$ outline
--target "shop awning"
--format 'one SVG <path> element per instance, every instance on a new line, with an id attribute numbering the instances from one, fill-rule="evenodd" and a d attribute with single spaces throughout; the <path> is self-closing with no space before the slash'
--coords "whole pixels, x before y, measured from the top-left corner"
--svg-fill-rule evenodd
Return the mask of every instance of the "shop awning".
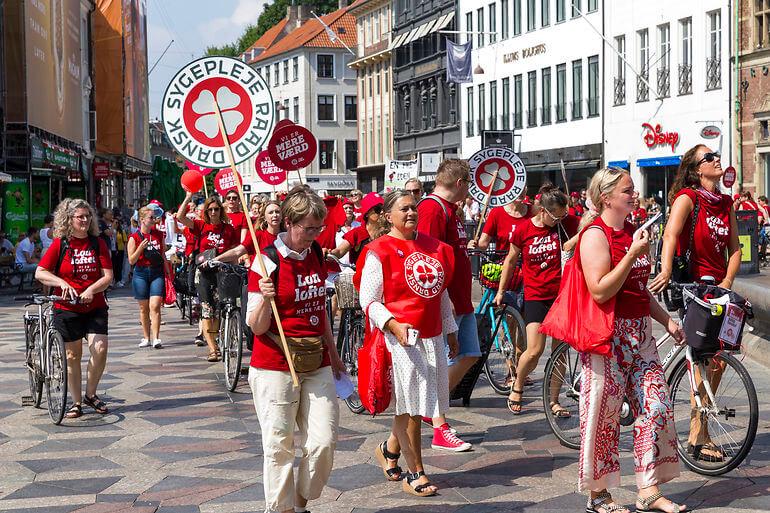
<path id="1" fill-rule="evenodd" d="M 454 18 L 455 14 L 454 12 L 450 12 L 443 17 L 438 19 L 435 25 L 431 28 L 430 32 L 436 32 L 442 30 L 448 26 Z"/>
<path id="2" fill-rule="evenodd" d="M 598 158 L 591 160 L 581 160 L 564 162 L 564 166 L 565 170 L 575 170 L 588 168 L 595 169 L 599 162 Z M 525 166 L 527 171 L 532 172 L 559 171 L 561 169 L 561 165 L 558 161 L 544 164 L 543 163 L 533 164 L 529 164 Z"/>
<path id="3" fill-rule="evenodd" d="M 450 24 L 454 17 L 454 12 L 452 12 L 423 24 L 416 28 L 406 33 L 396 36 L 391 42 L 389 50 L 393 50 L 399 47 L 410 43 L 422 37 L 446 28 Z"/>
<path id="4" fill-rule="evenodd" d="M 638 159 L 636 163 L 638 167 L 653 167 L 672 166 L 676 166 L 680 164 L 681 160 L 681 156 L 666 156 L 668 157 L 663 157 L 642 159 Z"/>
<path id="5" fill-rule="evenodd" d="M 629 169 L 630 165 L 628 160 L 618 160 L 616 161 L 610 161 L 607 163 L 608 167 L 612 167 L 624 169 Z"/>

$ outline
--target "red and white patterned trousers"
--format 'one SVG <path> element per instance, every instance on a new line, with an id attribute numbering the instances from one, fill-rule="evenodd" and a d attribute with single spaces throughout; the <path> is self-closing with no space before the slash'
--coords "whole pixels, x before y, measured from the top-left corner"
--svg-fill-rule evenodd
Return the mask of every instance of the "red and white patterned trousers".
<path id="1" fill-rule="evenodd" d="M 645 317 L 634 319 L 616 318 L 612 343 L 613 357 L 605 357 L 594 354 L 581 354 L 582 372 L 580 403 L 580 424 L 582 441 L 579 464 L 579 491 L 599 491 L 620 486 L 620 468 L 618 450 L 620 427 L 620 412 L 624 397 L 628 399 L 636 420 L 634 426 L 634 463 L 637 486 L 643 488 L 667 482 L 679 475 L 679 469 L 673 413 L 664 374 L 651 331 L 651 318 Z"/>

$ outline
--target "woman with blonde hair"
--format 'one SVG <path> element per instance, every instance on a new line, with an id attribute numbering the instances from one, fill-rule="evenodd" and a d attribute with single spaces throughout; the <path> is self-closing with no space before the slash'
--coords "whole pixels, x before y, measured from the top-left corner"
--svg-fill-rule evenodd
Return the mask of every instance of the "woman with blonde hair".
<path id="1" fill-rule="evenodd" d="M 68 385 L 73 404 L 66 414 L 66 418 L 76 418 L 82 416 L 82 402 L 101 414 L 109 413 L 107 406 L 97 395 L 97 388 L 106 365 L 108 342 L 108 309 L 104 293 L 112 281 L 113 276 L 111 254 L 104 240 L 98 237 L 98 228 L 93 208 L 84 200 L 67 198 L 60 203 L 54 214 L 53 242 L 37 267 L 35 278 L 43 284 L 54 288 L 54 294 L 65 298 L 53 304 L 53 325 L 61 334 L 65 342 L 67 357 Z M 86 393 L 82 396 L 81 364 L 83 339 L 87 339 L 90 355 L 87 368 Z"/>
<path id="2" fill-rule="evenodd" d="M 620 468 L 618 451 L 620 409 L 626 396 L 636 419 L 634 430 L 634 465 L 638 490 L 636 511 L 674 513 L 688 510 L 664 497 L 658 487 L 679 475 L 676 435 L 668 389 L 652 332 L 651 318 L 661 324 L 679 344 L 685 342 L 682 329 L 657 302 L 646 287 L 650 273 L 649 236 L 646 231 L 636 233 L 633 225 L 626 220 L 634 207 L 634 185 L 627 170 L 607 168 L 597 172 L 591 180 L 589 194 L 598 214 L 581 234 L 577 251 L 587 287 L 594 301 L 602 305 L 614 298 L 614 332 L 610 342 L 610 356 L 581 352 L 582 373 L 580 407 L 581 446 L 579 464 L 579 490 L 591 492 L 586 509 L 589 513 L 629 512 L 629 510 L 616 504 L 607 489 L 620 486 Z"/>

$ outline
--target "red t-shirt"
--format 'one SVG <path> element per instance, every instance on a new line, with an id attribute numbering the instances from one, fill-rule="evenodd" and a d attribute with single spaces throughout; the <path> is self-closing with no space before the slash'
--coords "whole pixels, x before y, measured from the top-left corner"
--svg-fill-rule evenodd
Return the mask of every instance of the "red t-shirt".
<path id="1" fill-rule="evenodd" d="M 510 243 L 514 245 L 521 250 L 522 270 L 524 285 L 524 296 L 526 300 L 552 300 L 558 295 L 561 277 L 561 251 L 560 230 L 558 226 L 551 227 L 545 226 L 537 228 L 531 219 L 516 228 L 511 234 Z M 575 233 L 576 227 L 571 219 L 577 219 L 569 215 L 562 223 L 565 230 L 570 237 Z"/>
<path id="2" fill-rule="evenodd" d="M 207 223 L 202 220 L 194 220 L 193 228 L 189 231 L 198 238 L 198 251 L 202 252 L 208 249 L 215 249 L 218 255 L 236 246 L 239 242 L 239 235 L 231 225 L 226 223 L 220 223 L 216 225 Z"/>
<path id="3" fill-rule="evenodd" d="M 294 337 L 313 336 L 323 336 L 326 328 L 326 293 L 325 282 L 327 274 L 322 263 L 311 248 L 303 260 L 283 257 L 278 250 L 280 265 L 277 288 L 276 302 L 284 332 L 288 336 Z M 255 336 L 250 364 L 252 367 L 271 370 L 288 371 L 288 365 L 281 346 L 266 334 Z M 258 265 L 253 265 L 248 275 L 248 292 L 260 292 L 259 283 L 261 277 L 254 269 L 259 269 Z M 330 365 L 327 347 L 324 343 L 324 352 L 322 366 Z M 278 333 L 274 317 L 268 330 L 274 334 Z"/>
<path id="4" fill-rule="evenodd" d="M 263 249 L 273 244 L 277 238 L 277 235 L 275 235 L 266 230 L 256 230 L 255 233 L 257 243 L 260 249 Z M 251 236 L 248 235 L 242 243 L 250 257 L 256 254 Z"/>
<path id="5" fill-rule="evenodd" d="M 366 227 L 362 225 L 350 230 L 343 235 L 343 239 L 352 245 L 349 251 L 350 256 L 349 261 L 353 264 L 357 264 L 358 259 L 363 249 L 363 247 L 369 243 L 371 239 L 370 235 Z"/>
<path id="6" fill-rule="evenodd" d="M 185 227 L 183 231 L 184 236 L 186 241 L 185 251 L 184 252 L 185 256 L 190 256 L 197 246 L 197 238 L 190 230 L 190 229 Z"/>
<path id="7" fill-rule="evenodd" d="M 521 217 L 515 217 L 506 211 L 504 207 L 496 207 L 491 210 L 482 230 L 482 233 L 488 234 L 496 244 L 496 250 L 501 251 L 508 251 L 511 233 L 517 225 L 532 217 L 532 213 L 531 208 L 527 207 L 526 213 Z"/>
<path id="8" fill-rule="evenodd" d="M 69 242 L 69 248 L 63 258 L 60 266 L 58 275 L 74 288 L 79 294 L 102 277 L 101 269 L 112 269 L 112 264 L 110 251 L 103 239 L 98 238 L 99 250 L 99 260 L 98 265 L 95 251 L 88 237 L 82 238 L 70 237 Z M 93 301 L 89 304 L 71 304 L 67 302 L 56 302 L 54 306 L 58 309 L 81 313 L 86 313 L 106 306 L 104 293 L 102 292 L 94 295 Z M 61 239 L 55 238 L 39 264 L 39 266 L 54 273 L 61 249 Z M 61 296 L 61 288 L 56 288 L 52 294 Z"/>
<path id="9" fill-rule="evenodd" d="M 691 275 L 694 279 L 699 279 L 704 276 L 713 276 L 718 284 L 725 278 L 727 270 L 727 258 L 726 251 L 730 238 L 730 212 L 732 208 L 732 201 L 728 195 L 721 195 L 721 201 L 714 204 L 710 203 L 706 197 L 692 189 L 684 188 L 676 195 L 675 200 L 681 195 L 686 195 L 692 200 L 694 209 L 696 194 L 700 205 L 693 238 L 693 246 L 690 257 Z M 687 218 L 679 237 L 677 248 L 677 255 L 685 255 L 688 246 L 692 222 L 692 213 Z"/>
<path id="10" fill-rule="evenodd" d="M 150 233 L 146 235 L 140 235 L 140 230 L 129 237 L 134 240 L 137 248 L 142 243 L 142 236 L 149 241 L 147 248 L 152 247 L 159 251 L 162 251 L 163 234 L 158 230 L 152 228 Z M 143 252 L 139 257 L 135 265 L 142 267 L 152 267 L 150 262 L 145 256 Z"/>
<path id="11" fill-rule="evenodd" d="M 234 228 L 237 235 L 240 240 L 241 230 L 248 230 L 248 226 L 244 212 L 236 212 L 234 213 L 227 213 L 228 222 Z"/>
<path id="12" fill-rule="evenodd" d="M 451 246 L 454 250 L 455 268 L 448 289 L 450 297 L 454 306 L 456 315 L 463 315 L 473 312 L 473 305 L 471 299 L 472 279 L 471 262 L 466 252 L 467 238 L 464 225 L 461 220 L 457 217 L 455 205 L 435 195 L 431 195 L 418 203 L 418 231 L 431 236 Z"/>

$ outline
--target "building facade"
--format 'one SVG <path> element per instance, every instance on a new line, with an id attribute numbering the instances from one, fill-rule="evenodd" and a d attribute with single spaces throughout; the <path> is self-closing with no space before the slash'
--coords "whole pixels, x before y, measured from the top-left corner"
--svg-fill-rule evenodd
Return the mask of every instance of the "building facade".
<path id="1" fill-rule="evenodd" d="M 290 5 L 287 9 L 287 16 L 264 35 L 241 57 L 260 73 L 270 87 L 276 107 L 276 120 L 288 119 L 309 129 L 317 139 L 318 155 L 309 167 L 289 174 L 288 185 L 307 183 L 317 190 L 332 193 L 345 192 L 356 187 L 356 176 L 350 171 L 358 167 L 358 121 L 356 72 L 349 65 L 355 58 L 345 45 L 353 51 L 357 45 L 355 20 L 344 7 L 321 18 L 334 34 L 334 41 L 320 22 L 311 15 L 307 6 Z M 254 158 L 238 165 L 245 181 L 250 183 L 252 192 L 272 192 L 272 188 L 254 178 Z"/>
<path id="2" fill-rule="evenodd" d="M 512 144 L 527 168 L 529 194 L 534 194 L 545 181 L 563 186 L 565 176 L 571 191 L 584 187 L 603 160 L 602 115 L 602 17 L 599 0 L 568 1 L 564 0 L 499 0 L 482 4 L 469 0 L 460 0 L 459 10 L 461 32 L 455 42 L 473 42 L 473 84 L 462 84 L 460 98 L 462 117 L 462 156 L 468 158 L 483 147 L 483 133 L 493 131 L 513 132 Z"/>
<path id="3" fill-rule="evenodd" d="M 456 0 L 395 0 L 393 4 L 392 23 L 393 29 L 390 47 L 393 62 L 394 146 L 395 159 L 427 161 L 426 156 L 433 162 L 460 155 L 460 143 L 458 86 L 446 81 L 446 47 L 444 31 L 454 31 L 456 26 L 455 14 Z M 421 174 L 435 173 L 435 169 L 420 169 Z"/>
<path id="4" fill-rule="evenodd" d="M 393 158 L 393 123 L 391 46 L 392 10 L 392 2 L 385 0 L 359 0 L 351 5 L 349 13 L 356 18 L 357 36 L 357 58 L 349 65 L 357 72 L 358 136 L 358 166 L 356 170 L 358 181 L 358 188 L 366 192 L 383 190 L 384 184 L 384 173 L 386 162 Z"/>
<path id="5" fill-rule="evenodd" d="M 605 151 L 608 164 L 629 169 L 638 190 L 646 197 L 653 196 L 659 204 L 666 205 L 666 197 L 682 155 L 695 144 L 703 144 L 722 153 L 722 164 L 724 168 L 733 163 L 732 152 L 730 59 L 731 39 L 729 2 L 722 0 L 692 0 L 677 2 L 658 0 L 642 3 L 625 0 L 605 2 L 605 19 L 606 35 L 612 46 L 605 49 L 607 62 L 604 87 Z"/>

